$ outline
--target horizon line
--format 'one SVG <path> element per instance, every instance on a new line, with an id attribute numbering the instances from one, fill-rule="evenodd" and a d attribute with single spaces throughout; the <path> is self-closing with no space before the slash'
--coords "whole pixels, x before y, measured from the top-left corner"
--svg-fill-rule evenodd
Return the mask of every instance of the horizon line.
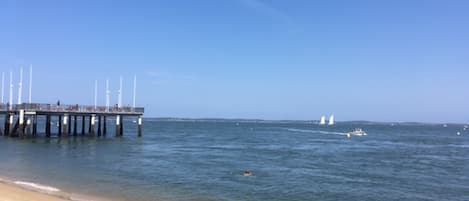
<path id="1" fill-rule="evenodd" d="M 319 122 L 319 120 L 315 120 L 293 119 L 268 119 L 246 118 L 234 118 L 212 117 L 196 117 L 198 118 L 192 117 L 159 117 L 153 116 L 145 117 L 145 116 L 142 118 L 147 119 L 151 118 L 156 119 L 169 119 L 190 120 L 230 120 L 234 121 L 238 120 L 251 121 L 268 121 L 279 122 L 286 121 L 307 122 Z M 458 124 L 465 125 L 469 124 L 469 123 L 455 122 L 435 122 L 413 121 L 384 121 L 362 120 L 347 120 L 337 121 L 337 120 L 334 122 L 361 122 L 380 123 L 384 124 L 388 123 L 407 124 L 415 123 L 413 124 Z"/>

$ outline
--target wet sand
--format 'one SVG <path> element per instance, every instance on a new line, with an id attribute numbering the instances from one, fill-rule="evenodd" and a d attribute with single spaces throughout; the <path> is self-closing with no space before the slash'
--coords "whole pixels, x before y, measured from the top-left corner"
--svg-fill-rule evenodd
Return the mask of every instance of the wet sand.
<path id="1" fill-rule="evenodd" d="M 61 190 L 54 187 L 28 182 L 21 181 L 17 181 L 0 178 L 0 201 L 112 201 L 123 200 L 119 199 L 101 196 L 93 196 L 73 193 Z"/>

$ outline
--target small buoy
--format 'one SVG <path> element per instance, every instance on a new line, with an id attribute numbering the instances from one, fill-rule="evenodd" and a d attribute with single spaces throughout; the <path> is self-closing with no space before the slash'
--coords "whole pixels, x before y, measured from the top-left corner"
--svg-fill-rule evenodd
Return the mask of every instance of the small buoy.
<path id="1" fill-rule="evenodd" d="M 460 132 L 457 132 L 457 135 L 460 135 Z"/>
<path id="2" fill-rule="evenodd" d="M 252 172 L 248 170 L 246 170 L 243 175 L 247 177 L 250 176 L 252 176 Z"/>
<path id="3" fill-rule="evenodd" d="M 351 134 L 349 133 L 347 133 L 347 138 L 351 138 Z"/>

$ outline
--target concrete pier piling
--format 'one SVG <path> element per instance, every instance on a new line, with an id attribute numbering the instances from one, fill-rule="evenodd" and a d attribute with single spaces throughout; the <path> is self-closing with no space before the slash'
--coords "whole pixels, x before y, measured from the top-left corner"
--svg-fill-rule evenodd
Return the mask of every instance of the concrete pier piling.
<path id="1" fill-rule="evenodd" d="M 92 136 L 106 136 L 107 132 L 107 121 L 108 117 L 116 119 L 116 137 L 124 136 L 124 119 L 131 117 L 137 117 L 138 122 L 137 131 L 137 136 L 142 137 L 142 116 L 145 108 L 127 107 L 116 106 L 115 108 L 92 106 L 64 105 L 38 104 L 24 103 L 11 105 L 8 107 L 0 102 L 0 115 L 4 115 L 3 127 L 0 134 L 13 137 L 37 136 L 42 133 L 37 130 L 38 117 L 45 116 L 45 136 L 50 137 L 56 130 L 51 128 L 51 126 L 57 127 L 57 136 L 64 137 L 71 135 L 77 136 L 79 127 L 78 120 L 81 115 L 81 134 Z M 55 121 L 57 117 L 57 122 Z"/>
<path id="2" fill-rule="evenodd" d="M 13 114 L 9 114 L 8 121 L 8 126 L 9 130 L 8 131 L 8 135 L 11 137 L 13 137 L 14 131 L 13 132 L 14 128 L 14 124 L 13 126 L 14 118 L 14 112 Z"/>
<path id="3" fill-rule="evenodd" d="M 138 137 L 142 137 L 142 116 L 138 116 Z"/>
<path id="4" fill-rule="evenodd" d="M 81 129 L 82 132 L 81 133 L 83 137 L 85 134 L 85 117 L 83 114 L 82 119 L 82 131 Z"/>
<path id="5" fill-rule="evenodd" d="M 103 136 L 106 136 L 107 132 L 107 120 L 106 116 L 103 116 Z"/>
<path id="6" fill-rule="evenodd" d="M 74 115 L 74 122 L 73 131 L 73 135 L 76 136 L 77 134 L 77 117 L 78 116 Z"/>
<path id="7" fill-rule="evenodd" d="M 50 115 L 46 115 L 46 122 L 45 129 L 46 137 L 50 137 L 51 135 L 51 117 Z"/>
<path id="8" fill-rule="evenodd" d="M 68 124 L 69 124 L 68 121 L 68 114 L 64 114 L 63 119 L 63 135 L 64 137 L 68 136 L 69 127 Z"/>
<path id="9" fill-rule="evenodd" d="M 123 120 L 123 116 L 121 116 L 120 121 L 120 136 L 123 136 L 124 134 L 124 127 Z"/>
<path id="10" fill-rule="evenodd" d="M 69 135 L 71 135 L 71 130 L 72 126 L 71 122 L 72 124 L 72 115 L 68 115 L 67 122 L 68 123 L 67 128 L 68 128 L 67 133 Z"/>
<path id="11" fill-rule="evenodd" d="M 26 123 L 26 136 L 30 136 L 31 134 L 31 118 L 27 118 Z"/>
<path id="12" fill-rule="evenodd" d="M 62 121 L 62 115 L 59 115 L 58 118 L 58 122 L 57 120 L 58 124 L 58 136 L 61 137 L 62 135 L 62 123 L 63 119 Z"/>
<path id="13" fill-rule="evenodd" d="M 98 116 L 98 136 L 101 136 L 101 116 Z"/>
<path id="14" fill-rule="evenodd" d="M 92 119 L 91 116 L 88 118 L 88 133 L 91 133 L 91 128 L 92 130 L 91 123 Z"/>
<path id="15" fill-rule="evenodd" d="M 89 130 L 89 134 L 90 136 L 94 136 L 95 134 L 95 116 L 96 118 L 95 114 L 92 114 L 90 117 Z"/>
<path id="16" fill-rule="evenodd" d="M 18 128 L 18 135 L 19 137 L 23 137 L 24 133 L 24 110 L 19 110 L 19 116 L 18 123 L 19 121 Z"/>
<path id="17" fill-rule="evenodd" d="M 117 115 L 116 118 L 116 137 L 117 137 L 121 136 L 121 127 L 120 123 L 121 123 L 120 115 Z"/>
<path id="18" fill-rule="evenodd" d="M 32 136 L 37 136 L 37 115 L 33 115 L 32 117 L 33 117 Z"/>
<path id="19" fill-rule="evenodd" d="M 8 136 L 9 132 L 9 123 L 8 125 L 9 116 L 7 113 L 4 117 L 4 125 L 3 130 L 4 128 L 3 134 L 4 136 Z"/>

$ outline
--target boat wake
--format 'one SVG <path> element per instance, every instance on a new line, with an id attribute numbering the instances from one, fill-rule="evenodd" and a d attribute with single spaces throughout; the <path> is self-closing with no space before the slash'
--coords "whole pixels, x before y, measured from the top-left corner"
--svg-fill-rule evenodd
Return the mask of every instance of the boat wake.
<path id="1" fill-rule="evenodd" d="M 287 128 L 286 130 L 293 132 L 310 133 L 323 134 L 340 135 L 347 135 L 347 133 L 337 132 L 326 131 L 318 130 L 309 130 L 301 129 Z"/>

